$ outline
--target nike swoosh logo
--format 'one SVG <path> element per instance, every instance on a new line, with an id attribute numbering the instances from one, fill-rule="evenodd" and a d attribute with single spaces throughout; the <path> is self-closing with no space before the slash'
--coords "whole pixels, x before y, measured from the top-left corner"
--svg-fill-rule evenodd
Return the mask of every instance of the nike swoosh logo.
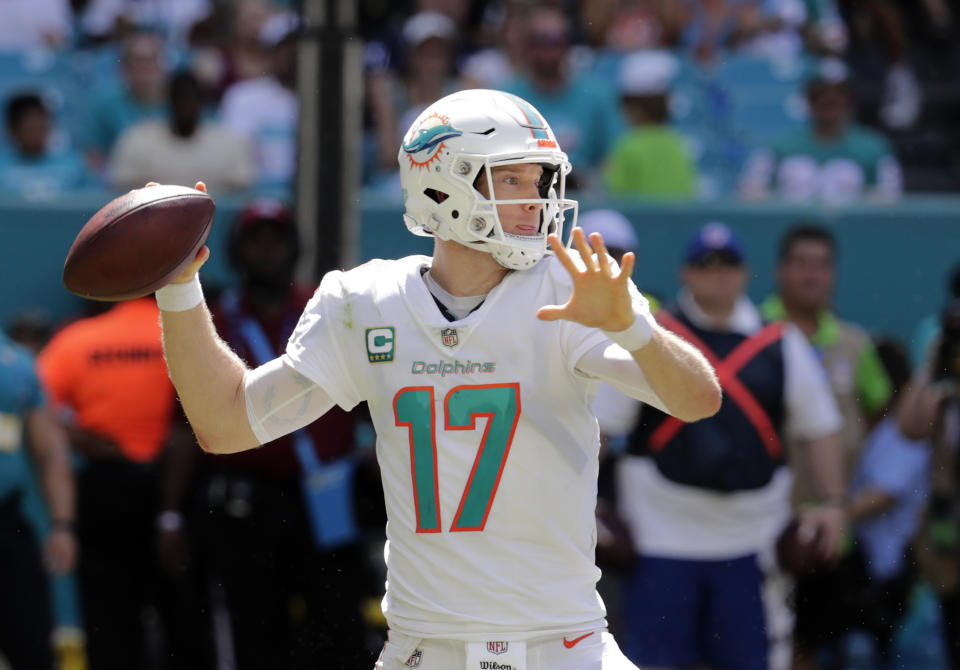
<path id="1" fill-rule="evenodd" d="M 581 641 L 589 636 L 593 635 L 593 631 L 576 638 L 572 640 L 569 640 L 564 636 L 563 641 L 564 646 L 568 649 L 572 648 Z"/>

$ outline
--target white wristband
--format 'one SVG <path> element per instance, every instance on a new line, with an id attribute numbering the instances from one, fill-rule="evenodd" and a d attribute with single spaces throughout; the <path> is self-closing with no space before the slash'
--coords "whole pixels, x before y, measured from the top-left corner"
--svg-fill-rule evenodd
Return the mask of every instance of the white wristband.
<path id="1" fill-rule="evenodd" d="M 632 324 L 627 328 L 620 331 L 603 331 L 608 338 L 628 351 L 635 351 L 644 347 L 652 338 L 653 327 L 649 313 L 635 312 L 635 318 Z"/>
<path id="2" fill-rule="evenodd" d="M 163 311 L 177 312 L 186 311 L 202 303 L 204 298 L 198 275 L 195 274 L 191 281 L 183 283 L 172 283 L 159 289 L 155 295 L 158 307 Z"/>

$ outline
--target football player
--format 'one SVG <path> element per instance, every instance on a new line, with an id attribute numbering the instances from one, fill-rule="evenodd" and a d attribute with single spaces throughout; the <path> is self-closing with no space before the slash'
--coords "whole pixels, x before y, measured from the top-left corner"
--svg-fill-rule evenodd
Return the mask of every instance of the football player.
<path id="1" fill-rule="evenodd" d="M 434 237 L 434 255 L 371 261 L 352 270 L 328 272 L 302 316 L 282 356 L 251 371 L 228 349 L 213 330 L 196 273 L 210 253 L 204 248 L 184 275 L 158 292 L 169 370 L 202 448 L 219 453 L 250 449 L 308 424 L 336 404 L 347 410 L 366 400 L 374 423 L 388 517 L 385 556 L 389 575 L 382 607 L 391 631 L 376 668 L 559 670 L 634 668 L 606 631 L 604 607 L 595 590 L 599 573 L 594 561 L 599 430 L 589 402 L 599 379 L 689 422 L 715 413 L 722 397 L 712 369 L 698 351 L 656 324 L 630 278 L 635 260 L 629 253 L 619 268 L 608 254 L 600 235 L 573 230 L 571 251 L 560 242 L 566 213 L 576 217 L 577 202 L 566 198 L 565 181 L 572 167 L 543 116 L 522 98 L 491 90 L 468 90 L 449 95 L 427 108 L 408 130 L 399 152 L 406 226 L 412 233 Z"/>

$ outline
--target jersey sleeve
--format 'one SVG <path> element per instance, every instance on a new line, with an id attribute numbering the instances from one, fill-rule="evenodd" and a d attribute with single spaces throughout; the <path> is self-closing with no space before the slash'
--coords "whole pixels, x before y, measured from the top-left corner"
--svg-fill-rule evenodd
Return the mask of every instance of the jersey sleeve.
<path id="1" fill-rule="evenodd" d="M 336 271 L 327 274 L 322 281 L 320 287 L 305 308 L 296 327 L 289 340 L 283 359 L 286 364 L 318 385 L 337 405 L 348 411 L 365 399 L 353 378 L 341 333 L 352 328 L 352 319 L 349 304 L 344 298 L 345 293 L 341 281 L 343 273 Z"/>
<path id="2" fill-rule="evenodd" d="M 334 406 L 334 401 L 319 385 L 296 371 L 281 357 L 247 372 L 244 377 L 244 392 L 247 415 L 251 429 L 261 444 L 265 444 L 308 425 L 318 419 Z"/>

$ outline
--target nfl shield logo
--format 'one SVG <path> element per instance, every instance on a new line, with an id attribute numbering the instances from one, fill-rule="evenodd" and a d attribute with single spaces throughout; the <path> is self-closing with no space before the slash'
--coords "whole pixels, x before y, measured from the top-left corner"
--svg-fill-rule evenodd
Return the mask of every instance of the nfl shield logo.
<path id="1" fill-rule="evenodd" d="M 441 330 L 441 338 L 442 344 L 448 347 L 455 347 L 458 343 L 458 337 L 457 330 L 453 328 L 446 328 Z"/>
<path id="2" fill-rule="evenodd" d="M 422 650 L 417 649 L 406 662 L 406 666 L 413 668 L 413 667 L 417 667 L 420 665 L 422 658 Z"/>
<path id="3" fill-rule="evenodd" d="M 488 652 L 498 655 L 501 654 L 506 653 L 508 649 L 508 641 L 495 641 L 493 642 L 487 642 L 486 647 Z"/>

